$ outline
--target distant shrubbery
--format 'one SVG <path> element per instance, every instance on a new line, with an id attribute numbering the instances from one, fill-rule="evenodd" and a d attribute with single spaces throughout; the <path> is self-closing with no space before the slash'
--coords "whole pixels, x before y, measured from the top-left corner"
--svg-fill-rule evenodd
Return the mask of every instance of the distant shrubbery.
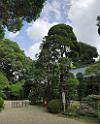
<path id="1" fill-rule="evenodd" d="M 89 95 L 86 97 L 82 99 L 87 103 L 87 104 L 96 109 L 97 109 L 98 105 L 99 104 L 95 101 L 98 99 L 100 99 L 100 95 Z"/>
<path id="2" fill-rule="evenodd" d="M 0 97 L 0 109 L 3 107 L 4 103 L 4 101 L 2 97 Z"/>
<path id="3" fill-rule="evenodd" d="M 100 110 L 98 110 L 98 119 L 100 123 Z"/>
<path id="4" fill-rule="evenodd" d="M 70 106 L 70 108 L 69 115 L 72 116 L 76 116 L 78 107 L 78 105 L 74 104 Z"/>
<path id="5" fill-rule="evenodd" d="M 28 98 L 30 102 L 31 105 L 34 105 L 40 102 L 41 98 L 38 93 L 38 91 L 32 91 L 31 93 L 30 91 Z"/>
<path id="6" fill-rule="evenodd" d="M 61 110 L 61 102 L 57 99 L 53 99 L 55 100 L 51 100 L 48 104 L 48 111 L 52 113 L 59 113 Z"/>
<path id="7" fill-rule="evenodd" d="M 8 85 L 10 86 L 5 89 L 4 90 L 5 94 L 7 95 L 7 99 L 13 100 L 22 99 L 23 99 L 23 84 L 19 82 L 14 84 Z"/>
<path id="8" fill-rule="evenodd" d="M 4 98 L 2 99 L 7 99 L 7 97 L 4 93 L 0 92 L 0 97 Z"/>

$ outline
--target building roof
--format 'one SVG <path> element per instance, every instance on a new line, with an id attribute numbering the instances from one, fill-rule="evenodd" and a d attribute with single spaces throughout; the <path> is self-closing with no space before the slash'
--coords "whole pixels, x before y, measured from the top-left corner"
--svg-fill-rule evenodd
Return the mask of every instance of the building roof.
<path id="1" fill-rule="evenodd" d="M 83 66 L 76 68 L 70 70 L 71 73 L 73 73 L 76 78 L 76 75 L 77 73 L 82 73 L 82 74 L 85 74 L 86 69 L 89 68 L 89 66 L 94 65 L 94 64 L 97 64 L 98 62 L 92 64 L 83 65 Z M 86 77 L 90 77 L 90 75 L 86 76 Z M 95 76 L 93 75 L 93 76 Z M 99 63 L 100 63 L 100 62 Z"/>

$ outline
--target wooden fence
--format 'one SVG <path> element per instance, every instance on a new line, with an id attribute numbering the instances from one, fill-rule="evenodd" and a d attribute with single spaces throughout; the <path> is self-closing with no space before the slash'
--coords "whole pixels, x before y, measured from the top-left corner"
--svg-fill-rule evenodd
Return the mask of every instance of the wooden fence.
<path id="1" fill-rule="evenodd" d="M 18 108 L 27 107 L 29 105 L 29 101 L 27 100 L 17 100 L 15 101 L 5 101 L 4 106 L 6 108 Z"/>

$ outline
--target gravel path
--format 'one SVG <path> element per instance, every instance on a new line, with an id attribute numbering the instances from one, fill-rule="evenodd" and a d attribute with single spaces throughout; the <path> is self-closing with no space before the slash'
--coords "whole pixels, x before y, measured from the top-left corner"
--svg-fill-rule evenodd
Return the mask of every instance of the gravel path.
<path id="1" fill-rule="evenodd" d="M 17 108 L 10 108 L 8 107 L 4 109 L 4 110 L 0 112 L 0 124 L 86 124 L 85 122 L 77 121 L 79 120 L 70 119 L 62 117 L 59 117 L 59 115 L 54 115 L 49 113 L 45 111 L 44 110 L 43 108 L 34 106 L 27 106 L 29 107 Z"/>

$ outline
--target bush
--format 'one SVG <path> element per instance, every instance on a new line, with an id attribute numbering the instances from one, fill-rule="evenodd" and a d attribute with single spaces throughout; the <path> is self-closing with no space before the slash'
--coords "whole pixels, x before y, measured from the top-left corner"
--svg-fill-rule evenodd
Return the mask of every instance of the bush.
<path id="1" fill-rule="evenodd" d="M 0 108 L 2 108 L 4 104 L 4 101 L 2 97 L 0 97 Z"/>
<path id="2" fill-rule="evenodd" d="M 71 105 L 70 108 L 70 113 L 68 113 L 72 116 L 76 116 L 77 111 L 78 107 L 78 105 Z"/>
<path id="3" fill-rule="evenodd" d="M 41 84 L 37 83 L 33 83 L 33 86 L 31 92 L 29 94 L 28 98 L 30 102 L 30 104 L 35 105 L 33 104 L 37 104 L 41 102 L 41 97 L 43 97 L 44 91 L 43 86 Z"/>
<path id="4" fill-rule="evenodd" d="M 15 100 L 19 99 L 23 99 L 23 89 L 22 85 L 24 84 L 18 83 L 14 84 L 13 84 L 9 86 L 9 95 L 8 99 Z"/>
<path id="5" fill-rule="evenodd" d="M 100 123 L 100 110 L 98 110 L 98 120 Z"/>
<path id="6" fill-rule="evenodd" d="M 4 98 L 2 99 L 7 99 L 7 97 L 4 93 L 0 92 L 0 97 Z"/>
<path id="7" fill-rule="evenodd" d="M 30 91 L 28 98 L 30 102 L 31 105 L 34 105 L 40 102 L 41 98 L 38 94 L 32 91 L 31 93 Z"/>
<path id="8" fill-rule="evenodd" d="M 100 95 L 89 95 L 82 100 L 85 102 L 89 105 L 95 109 L 97 109 L 98 105 L 96 101 L 98 99 L 100 99 Z"/>
<path id="9" fill-rule="evenodd" d="M 98 110 L 98 119 L 100 123 L 100 110 Z"/>
<path id="10" fill-rule="evenodd" d="M 57 99 L 53 99 L 55 100 L 51 100 L 48 104 L 48 111 L 52 113 L 59 113 L 61 110 L 61 102 Z"/>

